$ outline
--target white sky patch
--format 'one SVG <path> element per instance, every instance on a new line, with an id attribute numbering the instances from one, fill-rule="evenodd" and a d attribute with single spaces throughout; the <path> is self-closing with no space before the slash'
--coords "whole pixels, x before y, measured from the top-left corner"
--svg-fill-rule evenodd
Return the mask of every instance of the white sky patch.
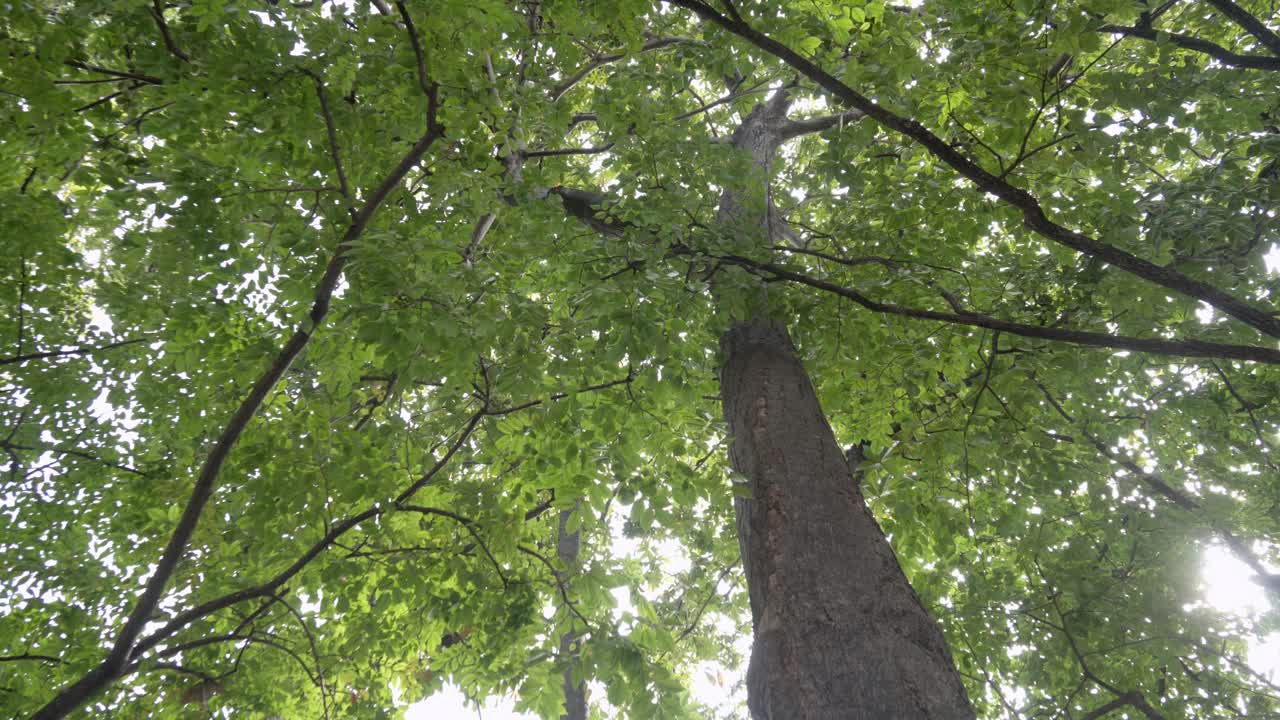
<path id="1" fill-rule="evenodd" d="M 477 707 L 469 701 L 455 685 L 447 684 L 443 688 L 424 701 L 412 704 L 405 713 L 404 720 L 477 720 L 481 717 L 485 720 L 537 720 L 536 716 L 515 712 L 515 700 L 509 697 L 489 698 L 482 706 Z"/>
<path id="2" fill-rule="evenodd" d="M 1220 545 L 1213 545 L 1204 552 L 1202 578 L 1205 601 L 1214 608 L 1223 612 L 1245 616 L 1253 616 L 1263 613 L 1271 607 L 1265 591 L 1251 579 L 1254 574 L 1250 568 L 1231 554 L 1228 549 Z"/>
<path id="3" fill-rule="evenodd" d="M 1201 324 L 1211 324 L 1214 320 L 1215 315 L 1214 310 L 1211 306 L 1204 302 L 1200 302 L 1195 312 L 1197 318 Z"/>
<path id="4" fill-rule="evenodd" d="M 1217 610 L 1243 617 L 1257 617 L 1271 611 L 1272 607 L 1265 590 L 1252 580 L 1254 573 L 1249 567 L 1232 555 L 1228 549 L 1220 545 L 1212 545 L 1203 554 L 1201 577 L 1205 602 Z M 1261 638 L 1248 638 L 1248 664 L 1257 672 L 1273 682 L 1280 678 L 1280 632 L 1273 632 Z M 1278 572 L 1277 568 L 1267 567 L 1270 572 Z"/>
<path id="5" fill-rule="evenodd" d="M 1267 274 L 1275 274 L 1280 271 L 1280 245 L 1276 244 L 1272 244 L 1267 252 L 1263 257 Z"/>

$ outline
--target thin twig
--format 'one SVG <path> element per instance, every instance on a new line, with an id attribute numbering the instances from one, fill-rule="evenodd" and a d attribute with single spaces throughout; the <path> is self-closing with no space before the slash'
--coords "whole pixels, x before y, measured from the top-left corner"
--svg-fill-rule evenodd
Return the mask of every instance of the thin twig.
<path id="1" fill-rule="evenodd" d="M 151 85 L 164 85 L 164 80 L 155 76 L 133 72 L 110 69 L 78 60 L 69 59 L 64 61 L 65 65 L 79 69 L 120 78 L 132 79 L 140 83 Z"/>
<path id="2" fill-rule="evenodd" d="M 327 98 L 327 90 L 322 78 L 317 74 L 309 70 L 304 71 L 311 77 L 315 85 L 321 111 L 326 128 L 328 142 L 339 184 L 340 191 L 350 205 L 354 202 L 344 169 L 334 121 Z"/>
<path id="3" fill-rule="evenodd" d="M 592 624 L 580 611 L 570 598 L 560 573 L 552 562 L 536 551 L 523 545 L 518 545 L 517 549 L 521 552 L 537 559 L 551 571 L 565 606 L 589 629 L 593 628 Z"/>
<path id="4" fill-rule="evenodd" d="M 429 99 L 434 95 L 433 84 L 430 82 L 426 57 L 410 14 L 402 0 L 397 0 L 395 4 L 400 15 L 405 24 L 415 58 L 418 79 L 421 90 Z"/>
<path id="5" fill-rule="evenodd" d="M 119 341 L 100 346 L 85 346 L 54 351 L 46 351 L 13 356 L 6 358 L 0 358 L 0 366 L 25 363 L 30 361 L 57 357 L 90 355 L 134 344 L 152 341 L 154 338 L 137 338 L 129 340 Z"/>
<path id="6" fill-rule="evenodd" d="M 447 510 L 431 507 L 406 504 L 397 505 L 397 511 L 413 512 L 424 515 L 434 515 L 454 520 L 465 528 L 482 550 L 495 569 L 504 588 L 509 587 L 509 582 L 502 568 L 474 527 L 475 523 L 472 519 Z"/>
<path id="7" fill-rule="evenodd" d="M 602 146 L 594 147 L 526 151 L 522 154 L 527 158 L 552 157 L 558 156 L 583 155 L 597 154 L 606 152 L 615 146 L 615 142 L 609 142 Z"/>
<path id="8" fill-rule="evenodd" d="M 549 94 L 551 102 L 558 102 L 565 94 L 579 83 L 593 71 L 603 66 L 627 57 L 625 51 L 597 57 L 551 89 Z M 694 42 L 688 38 L 678 37 L 660 37 L 645 42 L 638 51 L 641 53 L 648 52 L 684 42 Z"/>

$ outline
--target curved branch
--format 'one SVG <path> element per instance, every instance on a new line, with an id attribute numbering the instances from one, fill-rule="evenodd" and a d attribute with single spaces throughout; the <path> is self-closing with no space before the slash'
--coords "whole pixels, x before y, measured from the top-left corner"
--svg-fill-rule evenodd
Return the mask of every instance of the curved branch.
<path id="1" fill-rule="evenodd" d="M 595 70 L 610 63 L 626 58 L 629 54 L 621 52 L 595 58 L 556 86 L 551 89 L 550 96 L 551 103 L 557 102 L 569 91 Z M 667 47 L 682 42 L 693 42 L 689 38 L 677 37 L 660 37 L 648 41 L 641 46 L 639 53 L 647 52 Z"/>
<path id="2" fill-rule="evenodd" d="M 1241 68 L 1280 71 L 1280 58 L 1261 55 L 1251 55 L 1237 54 L 1213 42 L 1187 35 L 1159 31 L 1176 46 L 1210 56 L 1225 65 Z M 1101 33 L 1118 34 L 1153 41 L 1157 40 L 1157 31 L 1149 27 L 1131 27 L 1115 25 L 1104 25 L 1096 30 Z"/>
<path id="3" fill-rule="evenodd" d="M 1280 318 L 1213 286 L 1194 279 L 1172 268 L 1158 265 L 1119 248 L 1070 229 L 1051 220 L 1035 196 L 988 171 L 917 121 L 898 115 L 858 92 L 784 44 L 756 30 L 744 22 L 721 14 L 700 0 L 667 0 L 671 4 L 688 9 L 704 19 L 746 40 L 761 50 L 775 56 L 829 92 L 848 106 L 862 111 L 882 125 L 918 142 L 931 154 L 977 185 L 980 190 L 994 195 L 1007 204 L 1021 211 L 1024 225 L 1043 237 L 1081 253 L 1104 261 L 1145 280 L 1206 303 L 1270 336 L 1280 338 Z"/>
<path id="4" fill-rule="evenodd" d="M 405 24 L 406 30 L 409 36 L 412 50 L 414 55 L 420 88 L 428 98 L 432 99 L 435 93 L 434 85 L 429 78 L 426 57 L 410 14 L 402 1 L 398 0 L 395 4 L 400 15 Z"/>
<path id="5" fill-rule="evenodd" d="M 373 192 L 353 218 L 341 241 L 336 247 L 314 292 L 314 300 L 309 314 L 281 349 L 270 366 L 245 397 L 220 434 L 203 465 L 182 514 L 142 592 L 137 599 L 106 658 L 97 666 L 60 692 L 32 716 L 32 720 L 55 720 L 64 717 L 88 701 L 121 675 L 134 654 L 136 641 L 158 606 L 165 588 L 186 552 L 187 545 L 195 531 L 202 513 L 212 497 L 222 468 L 241 435 L 260 407 L 327 317 L 332 299 L 354 243 L 362 234 L 383 202 L 417 163 L 444 130 L 432 116 L 426 132 Z"/>
<path id="6" fill-rule="evenodd" d="M 453 520 L 463 526 L 479 546 L 495 569 L 504 588 L 509 587 L 509 582 L 502 568 L 474 527 L 475 522 L 471 519 L 448 510 L 425 506 L 403 504 L 397 506 L 397 510 L 425 515 L 433 515 Z"/>
<path id="7" fill-rule="evenodd" d="M 191 63 L 190 57 L 176 44 L 169 27 L 164 17 L 164 10 L 161 0 L 153 0 L 153 4 L 149 11 L 156 23 L 161 34 L 165 45 L 169 52 L 182 61 L 186 63 Z"/>
<path id="8" fill-rule="evenodd" d="M 873 312 L 996 330 L 1015 335 L 1096 347 L 1179 357 L 1225 358 L 1280 365 L 1280 350 L 1264 347 L 1218 343 L 1196 340 L 1165 340 L 1112 335 L 1106 333 L 1058 328 L 1012 322 L 973 312 L 951 313 L 908 307 L 876 301 L 856 290 L 804 275 L 771 263 L 765 263 L 734 255 L 707 255 L 720 261 L 768 273 L 775 279 L 810 286 L 845 298 Z"/>
<path id="9" fill-rule="evenodd" d="M 565 606 L 589 629 L 593 628 L 592 624 L 581 612 L 569 597 L 562 575 L 551 561 L 537 551 L 522 545 L 518 545 L 517 550 L 536 559 L 549 569 L 553 576 Z"/>

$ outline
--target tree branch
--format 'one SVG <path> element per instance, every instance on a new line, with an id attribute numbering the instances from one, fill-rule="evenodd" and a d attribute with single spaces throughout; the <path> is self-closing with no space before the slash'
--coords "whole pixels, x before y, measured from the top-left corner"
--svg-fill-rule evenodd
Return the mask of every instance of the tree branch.
<path id="1" fill-rule="evenodd" d="M 764 263 L 733 255 L 706 255 L 727 263 L 769 273 L 773 278 L 813 287 L 848 299 L 869 310 L 881 313 L 995 330 L 1015 335 L 1096 347 L 1179 357 L 1225 358 L 1280 365 L 1280 350 L 1263 347 L 1217 343 L 1195 340 L 1165 340 L 1113 335 L 1105 333 L 1032 325 L 1003 320 L 978 313 L 950 313 L 907 307 L 876 301 L 853 289 L 807 276 L 771 263 Z"/>
<path id="2" fill-rule="evenodd" d="M 509 582 L 501 566 L 492 554 L 487 545 L 474 528 L 475 522 L 471 519 L 448 510 L 425 506 L 404 504 L 397 506 L 397 510 L 425 515 L 433 515 L 453 520 L 465 528 L 482 550 L 494 568 L 504 588 L 509 587 Z"/>
<path id="3" fill-rule="evenodd" d="M 91 347 L 85 346 L 69 349 L 22 354 L 0 359 L 0 366 L 12 364 L 19 364 L 34 360 L 66 356 L 90 355 L 125 346 L 148 341 L 152 338 L 138 338 L 129 340 L 115 342 L 100 346 Z"/>
<path id="4" fill-rule="evenodd" d="M 554 103 L 559 101 L 565 94 L 598 68 L 628 57 L 627 53 L 622 52 L 597 57 L 560 83 L 553 87 L 550 93 L 550 101 Z M 682 42 L 694 42 L 688 38 L 678 37 L 660 37 L 645 42 L 638 51 L 642 53 L 667 47 Z"/>
<path id="5" fill-rule="evenodd" d="M 1257 582 L 1266 589 L 1280 597 L 1280 575 L 1271 573 L 1253 550 L 1231 531 L 1209 518 L 1204 517 L 1203 507 L 1194 498 L 1172 486 L 1157 474 L 1145 470 L 1131 459 L 1113 451 L 1100 439 L 1074 420 L 1041 382 L 1033 376 L 1032 380 L 1051 406 L 1066 422 L 1077 427 L 1098 453 L 1121 466 L 1136 477 L 1151 490 L 1184 511 L 1191 513 L 1207 524 L 1235 556 L 1258 575 Z"/>
<path id="6" fill-rule="evenodd" d="M 866 116 L 863 112 L 855 109 L 839 114 L 799 119 L 788 119 L 779 131 L 781 139 L 785 141 L 804 135 L 820 132 L 838 125 L 842 127 L 847 123 L 855 122 Z"/>
<path id="7" fill-rule="evenodd" d="M 400 15 L 405 24 L 415 58 L 418 79 L 420 87 L 431 103 L 434 104 L 435 86 L 429 79 L 426 57 L 416 30 L 410 15 L 402 0 L 397 0 L 395 4 Z"/>
<path id="8" fill-rule="evenodd" d="M 523 545 L 518 545 L 517 550 L 538 560 L 551 571 L 554 578 L 564 604 L 588 629 L 592 629 L 593 625 L 581 612 L 569 597 L 561 574 L 552 562 L 538 552 Z"/>
<path id="9" fill-rule="evenodd" d="M 161 0 L 154 0 L 150 9 L 149 7 L 149 12 L 155 21 L 162 36 L 165 45 L 169 52 L 182 61 L 186 63 L 191 63 L 190 58 L 176 43 L 172 36 L 168 25 L 164 17 L 164 10 Z"/>
<path id="10" fill-rule="evenodd" d="M 639 373 L 632 370 L 626 377 L 585 387 L 570 393 L 566 392 L 554 393 L 545 400 L 539 399 L 504 408 L 483 411 L 486 416 L 502 416 L 543 404 L 549 401 L 554 401 L 566 398 L 573 395 L 607 389 L 631 383 Z"/>
<path id="11" fill-rule="evenodd" d="M 113 462 L 84 451 L 53 447 L 31 446 L 16 444 L 5 440 L 0 442 L 0 449 L 9 450 L 19 450 L 31 452 L 48 452 L 60 455 L 66 455 L 89 460 L 114 469 L 144 477 L 147 473 L 124 464 Z"/>
<path id="12" fill-rule="evenodd" d="M 30 661 L 47 663 L 52 664 L 65 664 L 65 661 L 55 657 L 46 655 L 23 653 L 25 654 L 0 656 L 0 663 L 9 662 Z"/>
<path id="13" fill-rule="evenodd" d="M 339 189 L 349 205 L 354 202 L 344 169 L 337 137 L 335 124 L 328 101 L 326 87 L 321 77 L 307 69 L 305 72 L 311 77 L 315 85 L 322 115 L 326 128 L 327 138 L 339 185 Z"/>
<path id="14" fill-rule="evenodd" d="M 582 155 L 598 154 L 606 152 L 615 146 L 615 142 L 609 142 L 602 146 L 594 147 L 541 150 L 525 151 L 522 155 L 526 158 L 552 157 L 559 156 Z"/>
<path id="15" fill-rule="evenodd" d="M 1210 56 L 1225 65 L 1241 68 L 1280 71 L 1280 58 L 1260 55 L 1247 55 L 1234 53 L 1215 43 L 1188 35 L 1159 31 L 1176 46 Z M 1130 27 L 1115 25 L 1104 25 L 1096 30 L 1101 33 L 1118 34 L 1153 41 L 1157 40 L 1157 31 L 1149 27 Z"/>
<path id="16" fill-rule="evenodd" d="M 150 576 L 105 659 L 75 682 L 65 688 L 32 716 L 32 720 L 52 720 L 64 717 L 95 696 L 123 673 L 134 651 L 135 642 L 159 604 L 165 588 L 181 561 L 203 511 L 213 496 L 219 473 L 244 430 L 295 359 L 307 345 L 328 314 L 332 297 L 341 277 L 353 244 L 362 234 L 383 202 L 418 162 L 443 131 L 432 115 L 426 132 L 384 179 L 354 216 L 314 290 L 314 300 L 309 315 L 284 345 L 270 366 L 245 397 L 222 431 L 206 459 L 179 520 Z"/>
<path id="17" fill-rule="evenodd" d="M 1024 225 L 1043 237 L 1089 256 L 1098 258 L 1136 276 L 1186 296 L 1200 300 L 1270 336 L 1280 338 L 1280 317 L 1253 306 L 1213 286 L 1194 279 L 1166 266 L 1161 266 L 1058 224 L 1050 219 L 1037 199 L 1030 193 L 991 173 L 915 120 L 901 117 L 856 91 L 795 51 L 743 22 L 723 15 L 699 0 L 666 0 L 671 4 L 691 10 L 704 19 L 746 40 L 762 50 L 778 58 L 829 92 L 850 107 L 860 110 L 884 126 L 917 141 L 933 155 L 976 184 L 980 190 L 990 193 L 1022 213 Z"/>
<path id="18" fill-rule="evenodd" d="M 1280 56 L 1280 35 L 1268 28 L 1264 23 L 1231 0 L 1206 0 L 1215 8 L 1253 36 L 1275 55 Z"/>
<path id="19" fill-rule="evenodd" d="M 75 68 L 107 75 L 119 78 L 131 79 L 143 84 L 152 85 L 164 85 L 163 80 L 155 76 L 132 72 L 122 71 L 110 69 L 88 63 L 79 60 L 70 59 L 63 61 L 63 64 Z"/>

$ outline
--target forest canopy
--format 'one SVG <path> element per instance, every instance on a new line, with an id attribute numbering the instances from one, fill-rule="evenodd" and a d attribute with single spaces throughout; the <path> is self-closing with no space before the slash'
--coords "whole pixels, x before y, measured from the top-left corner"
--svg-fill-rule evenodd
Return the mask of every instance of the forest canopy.
<path id="1" fill-rule="evenodd" d="M 1280 17 L 1270 0 L 934 0 L 898 5 L 877 0 L 177 0 L 18 0 L 0 12 L 0 715 L 19 717 L 389 718 L 451 683 L 473 698 L 507 695 L 536 717 L 744 717 L 791 687 L 769 661 L 778 600 L 799 614 L 834 573 L 867 602 L 893 594 L 816 544 L 804 568 L 771 533 L 809 528 L 820 544 L 829 514 L 874 518 L 865 545 L 834 544 L 851 558 L 877 558 L 930 630 L 898 640 L 930 649 L 941 674 L 959 677 L 955 718 L 1280 718 L 1280 685 L 1248 652 L 1280 629 L 1280 315 L 1275 296 L 1280 277 Z M 1236 613 L 1206 603 L 1201 565 L 1212 554 L 1231 557 L 1271 604 Z M 745 343 L 771 347 L 816 421 L 764 397 L 781 376 L 735 363 Z M 689 692 L 710 671 L 733 700 L 713 709 Z M 772 461 L 811 438 L 822 462 Z M 861 637 L 876 627 L 838 616 L 819 619 Z M 865 717 L 800 709 L 773 717 Z M 754 630 L 753 678 L 738 680 Z"/>

